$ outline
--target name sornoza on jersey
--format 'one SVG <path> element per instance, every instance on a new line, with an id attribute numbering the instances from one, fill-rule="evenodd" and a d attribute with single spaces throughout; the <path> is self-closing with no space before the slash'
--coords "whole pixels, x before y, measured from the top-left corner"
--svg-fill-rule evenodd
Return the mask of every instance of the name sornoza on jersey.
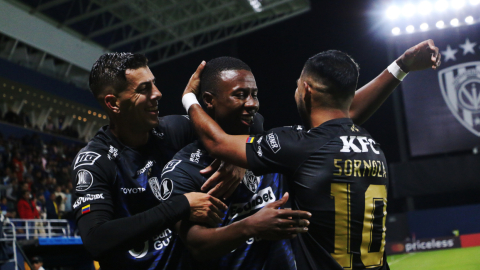
<path id="1" fill-rule="evenodd" d="M 337 170 L 333 174 L 334 176 L 361 177 L 376 177 L 387 178 L 387 174 L 386 165 L 383 160 L 371 159 L 333 159 L 335 169 Z M 340 150 L 340 152 L 345 153 L 355 152 L 356 153 L 365 153 L 372 152 L 380 157 L 380 151 L 376 150 L 374 146 L 377 144 L 374 140 L 365 136 L 341 136 L 338 138 L 343 142 L 343 146 Z"/>

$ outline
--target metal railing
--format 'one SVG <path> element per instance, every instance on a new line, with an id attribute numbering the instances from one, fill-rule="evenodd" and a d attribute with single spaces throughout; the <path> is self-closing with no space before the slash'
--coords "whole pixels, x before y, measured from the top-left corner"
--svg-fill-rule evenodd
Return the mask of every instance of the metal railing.
<path id="1" fill-rule="evenodd" d="M 62 219 L 52 219 L 48 220 L 42 219 L 8 219 L 13 224 L 12 228 L 6 227 L 3 228 L 3 232 L 6 239 L 14 239 L 19 240 L 26 239 L 26 240 L 39 238 L 40 237 L 45 237 L 49 238 L 56 237 L 66 237 L 70 236 L 70 226 L 68 220 Z"/>

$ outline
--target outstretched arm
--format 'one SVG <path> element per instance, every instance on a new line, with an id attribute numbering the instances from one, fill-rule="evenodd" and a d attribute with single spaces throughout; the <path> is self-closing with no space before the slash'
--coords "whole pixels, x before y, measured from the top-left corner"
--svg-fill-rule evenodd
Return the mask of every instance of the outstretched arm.
<path id="1" fill-rule="evenodd" d="M 350 109 L 350 116 L 356 124 L 361 124 L 367 120 L 384 102 L 393 91 L 401 82 L 401 81 L 394 77 L 388 70 L 384 70 L 381 74 L 357 91 Z M 439 54 L 439 50 L 434 44 L 433 40 L 430 39 L 422 42 L 410 48 L 396 60 L 396 62 L 404 72 L 423 70 L 429 68 L 435 69 L 440 65 L 441 55 Z"/>
<path id="2" fill-rule="evenodd" d="M 204 226 L 183 221 L 177 224 L 177 231 L 185 244 L 189 249 L 196 260 L 202 261 L 211 259 L 225 255 L 238 247 L 252 237 L 259 237 L 266 240 L 292 239 L 299 233 L 303 233 L 308 231 L 307 227 L 309 223 L 307 219 L 311 217 L 310 213 L 303 211 L 297 211 L 286 209 L 277 209 L 287 202 L 288 198 L 288 192 L 283 198 L 267 205 L 262 210 L 251 216 L 227 226 L 216 228 L 208 228 Z"/>

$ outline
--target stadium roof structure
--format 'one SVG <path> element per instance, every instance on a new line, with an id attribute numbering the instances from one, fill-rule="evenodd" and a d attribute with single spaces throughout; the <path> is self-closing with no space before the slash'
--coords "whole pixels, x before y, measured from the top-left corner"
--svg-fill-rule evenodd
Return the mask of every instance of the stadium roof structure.
<path id="1" fill-rule="evenodd" d="M 310 10 L 310 0 L 0 0 L 0 56 L 15 61 L 42 71 L 46 65 L 48 72 L 78 84 L 86 83 L 86 73 L 99 55 L 109 51 L 126 51 L 146 54 L 149 59 L 149 66 L 155 66 L 226 40 L 284 20 Z"/>

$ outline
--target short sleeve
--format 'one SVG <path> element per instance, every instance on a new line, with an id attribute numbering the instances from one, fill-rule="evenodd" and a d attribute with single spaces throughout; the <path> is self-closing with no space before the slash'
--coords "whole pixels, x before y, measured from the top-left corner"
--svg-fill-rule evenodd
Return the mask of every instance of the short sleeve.
<path id="1" fill-rule="evenodd" d="M 108 158 L 106 153 L 102 151 L 81 151 L 75 158 L 72 167 L 72 182 L 74 189 L 72 199 L 72 207 L 77 220 L 83 215 L 93 211 L 102 210 L 113 212 L 113 206 L 111 190 L 111 186 L 115 179 L 115 165 Z"/>
<path id="2" fill-rule="evenodd" d="M 309 152 L 303 145 L 305 145 L 303 138 L 303 132 L 300 132 L 291 127 L 285 127 L 283 128 L 277 128 L 267 131 L 262 134 L 251 136 L 247 139 L 246 146 L 246 150 L 249 169 L 257 175 L 278 172 L 288 175 L 293 173 L 303 161 Z"/>
<path id="3" fill-rule="evenodd" d="M 190 120 L 188 115 L 172 115 L 159 118 L 159 126 L 154 129 L 154 133 L 161 138 L 171 147 L 176 151 L 178 151 L 187 145 L 193 142 L 196 138 L 193 125 Z"/>
<path id="4" fill-rule="evenodd" d="M 168 164 L 164 167 L 166 168 L 162 174 L 162 182 L 166 181 L 170 181 L 173 183 L 172 188 L 172 196 L 181 195 L 192 192 L 201 192 L 200 188 L 203 184 L 203 176 L 200 175 L 199 171 L 200 169 L 196 167 L 192 164 L 187 161 L 176 160 L 172 160 L 171 162 L 177 163 L 174 167 Z"/>

